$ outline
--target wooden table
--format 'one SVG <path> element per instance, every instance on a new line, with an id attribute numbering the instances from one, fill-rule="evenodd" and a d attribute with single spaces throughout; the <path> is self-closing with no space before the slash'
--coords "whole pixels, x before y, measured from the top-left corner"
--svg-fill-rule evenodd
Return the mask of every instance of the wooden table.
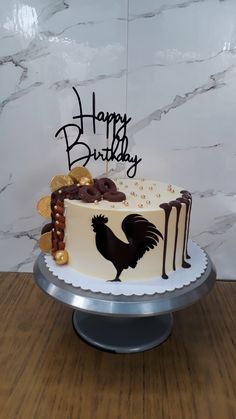
<path id="1" fill-rule="evenodd" d="M 236 282 L 218 282 L 211 293 L 200 302 L 175 314 L 174 319 L 174 329 L 171 337 L 161 346 L 147 352 L 129 355 L 112 354 L 96 350 L 80 340 L 74 332 L 71 324 L 72 310 L 47 296 L 35 285 L 31 274 L 1 273 L 0 281 L 0 419 L 7 419 L 141 419 L 211 419 L 236 419 Z"/>

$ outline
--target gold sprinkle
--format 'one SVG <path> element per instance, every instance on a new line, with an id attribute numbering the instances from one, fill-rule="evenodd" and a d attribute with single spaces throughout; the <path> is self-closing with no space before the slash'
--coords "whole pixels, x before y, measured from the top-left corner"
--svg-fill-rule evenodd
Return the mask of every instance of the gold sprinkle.
<path id="1" fill-rule="evenodd" d="M 173 189 L 170 191 L 173 193 L 176 191 Z"/>
<path id="2" fill-rule="evenodd" d="M 143 204 L 139 203 L 138 206 L 140 208 L 144 207 L 143 206 Z"/>
<path id="3" fill-rule="evenodd" d="M 145 202 L 149 205 L 152 203 L 150 202 L 152 201 L 148 200 Z"/>
<path id="4" fill-rule="evenodd" d="M 143 190 L 143 186 L 140 186 L 139 189 L 142 190 Z"/>
<path id="5" fill-rule="evenodd" d="M 143 193 L 141 196 L 142 199 L 145 199 L 146 197 Z"/>
<path id="6" fill-rule="evenodd" d="M 130 195 L 135 196 L 135 192 L 131 191 L 133 192 L 130 192 Z"/>
<path id="7" fill-rule="evenodd" d="M 159 199 L 161 195 L 160 194 L 160 193 L 157 193 L 156 195 Z"/>
<path id="8" fill-rule="evenodd" d="M 167 188 L 168 191 L 171 191 L 172 189 L 172 185 L 170 183 Z"/>
<path id="9" fill-rule="evenodd" d="M 96 199 L 94 202 L 95 205 L 98 205 L 99 203 L 98 199 L 97 201 Z"/>
<path id="10" fill-rule="evenodd" d="M 126 200 L 124 203 L 125 206 L 129 206 L 129 204 Z"/>
<path id="11" fill-rule="evenodd" d="M 151 186 L 150 185 L 149 190 L 153 190 L 153 187 Z"/>

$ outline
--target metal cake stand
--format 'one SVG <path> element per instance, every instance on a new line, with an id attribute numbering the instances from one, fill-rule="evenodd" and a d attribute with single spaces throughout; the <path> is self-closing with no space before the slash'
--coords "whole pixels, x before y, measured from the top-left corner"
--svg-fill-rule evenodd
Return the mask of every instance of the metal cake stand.
<path id="1" fill-rule="evenodd" d="M 37 284 L 43 291 L 52 297 L 75 309 L 73 313 L 73 326 L 78 335 L 88 343 L 99 349 L 117 353 L 128 353 L 145 351 L 159 345 L 166 340 L 171 333 L 173 326 L 173 317 L 172 312 L 179 310 L 194 303 L 210 291 L 213 286 L 216 279 L 216 272 L 210 259 L 207 255 L 207 266 L 205 272 L 196 281 L 181 289 L 161 294 L 138 296 L 117 296 L 109 294 L 96 293 L 89 291 L 85 291 L 80 288 L 76 288 L 60 280 L 49 271 L 44 260 L 44 254 L 40 254 L 35 263 L 34 268 L 34 277 Z"/>

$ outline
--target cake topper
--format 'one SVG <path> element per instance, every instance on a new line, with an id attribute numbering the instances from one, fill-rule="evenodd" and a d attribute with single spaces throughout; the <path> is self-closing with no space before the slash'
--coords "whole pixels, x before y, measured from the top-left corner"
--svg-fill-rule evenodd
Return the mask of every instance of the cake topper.
<path id="1" fill-rule="evenodd" d="M 78 104 L 78 114 L 73 116 L 73 118 L 77 123 L 69 123 L 64 125 L 56 132 L 55 137 L 64 138 L 66 145 L 67 158 L 69 170 L 70 170 L 74 164 L 80 162 L 85 166 L 89 163 L 90 159 L 96 160 L 103 160 L 106 164 L 106 172 L 108 172 L 108 163 L 113 161 L 120 162 L 126 162 L 130 165 L 127 170 L 127 176 L 132 179 L 136 174 L 138 164 L 143 160 L 136 155 L 131 155 L 128 151 L 129 143 L 127 133 L 127 127 L 132 118 L 127 116 L 125 112 L 123 115 L 115 112 L 96 111 L 96 99 L 95 92 L 92 93 L 92 113 L 84 113 L 81 99 L 78 91 L 73 86 L 73 90 L 76 96 Z M 97 122 L 104 123 L 106 128 L 106 146 L 99 150 L 95 147 L 91 148 L 88 144 L 83 141 L 84 127 L 84 123 L 86 119 L 92 120 L 93 134 L 96 134 Z M 73 127 L 76 135 L 71 139 L 68 134 L 68 130 Z M 73 149 L 73 156 L 76 151 L 76 158 L 72 159 L 72 151 Z M 111 138 L 110 145 L 108 139 Z"/>

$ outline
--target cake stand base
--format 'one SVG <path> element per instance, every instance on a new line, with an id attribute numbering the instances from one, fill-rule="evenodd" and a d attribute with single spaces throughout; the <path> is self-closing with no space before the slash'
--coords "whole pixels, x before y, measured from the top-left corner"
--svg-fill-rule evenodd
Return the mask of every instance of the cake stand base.
<path id="1" fill-rule="evenodd" d="M 173 325 L 173 317 L 171 313 L 168 313 L 156 316 L 146 317 L 127 318 L 121 317 L 113 317 L 90 314 L 75 310 L 72 318 L 74 329 L 82 339 L 96 348 L 110 352 L 117 353 L 130 353 L 146 351 L 159 345 L 167 339 L 171 333 Z"/>

